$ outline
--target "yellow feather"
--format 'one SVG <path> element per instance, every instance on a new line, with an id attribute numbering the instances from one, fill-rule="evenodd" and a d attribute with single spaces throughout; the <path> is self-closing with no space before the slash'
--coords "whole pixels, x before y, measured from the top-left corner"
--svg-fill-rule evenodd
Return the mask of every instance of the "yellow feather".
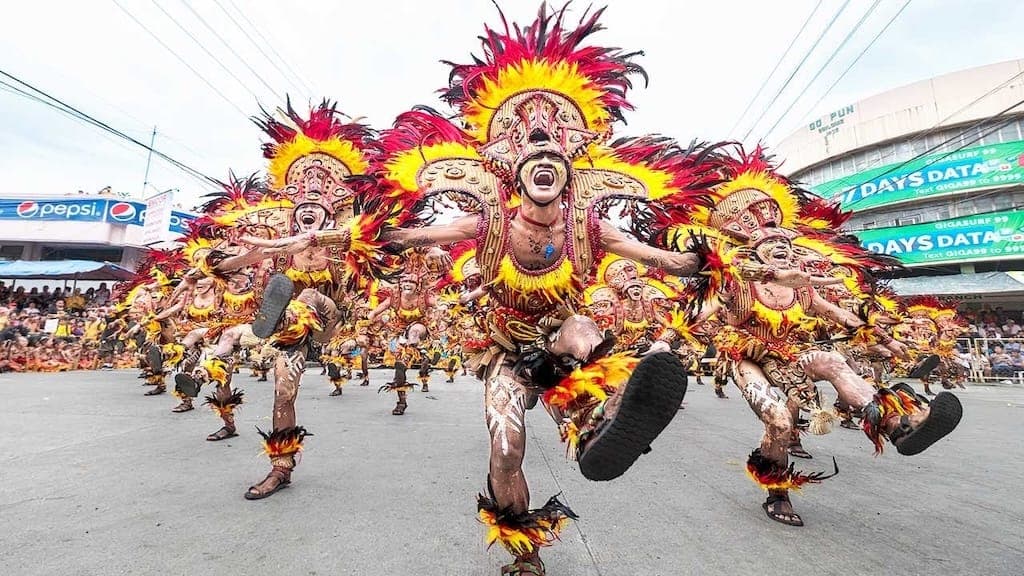
<path id="1" fill-rule="evenodd" d="M 615 172 L 631 177 L 643 185 L 650 200 L 658 200 L 680 192 L 679 188 L 671 186 L 672 175 L 667 172 L 653 169 L 645 165 L 625 162 L 614 156 L 608 149 L 596 146 L 591 148 L 588 154 L 574 162 L 574 168 L 581 169 L 590 168 Z"/>
<path id="2" fill-rule="evenodd" d="M 736 192 L 747 189 L 756 189 L 771 197 L 779 205 L 783 220 L 779 225 L 791 229 L 796 223 L 796 219 L 799 209 L 798 203 L 794 195 L 786 185 L 765 173 L 748 171 L 719 186 L 713 193 L 714 198 L 719 201 Z M 694 220 L 706 223 L 706 220 Z"/>
<path id="3" fill-rule="evenodd" d="M 411 149 L 397 154 L 385 164 L 387 179 L 396 184 L 404 191 L 415 192 L 420 191 L 420 184 L 417 179 L 423 168 L 434 161 L 449 159 L 464 159 L 481 160 L 480 156 L 474 148 L 460 144 L 448 142 Z"/>
<path id="4" fill-rule="evenodd" d="M 472 130 L 473 134 L 479 142 L 489 141 L 488 131 L 492 117 L 505 101 L 521 93 L 531 91 L 545 91 L 562 95 L 576 104 L 588 129 L 601 133 L 608 132 L 611 118 L 601 100 L 605 92 L 595 87 L 588 78 L 580 73 L 577 65 L 564 62 L 553 63 L 543 60 L 522 60 L 499 71 L 497 79 L 485 78 L 474 96 L 474 101 L 468 104 L 463 113 Z"/>
<path id="5" fill-rule="evenodd" d="M 351 175 L 364 174 L 368 168 L 369 164 L 363 153 L 350 142 L 337 137 L 333 137 L 322 141 L 314 140 L 302 134 L 298 134 L 294 140 L 277 146 L 275 157 L 269 162 L 268 170 L 273 188 L 280 190 L 286 186 L 288 170 L 297 159 L 315 153 L 322 153 L 335 158 L 346 166 Z"/>
<path id="6" fill-rule="evenodd" d="M 578 289 L 573 274 L 573 268 L 571 262 L 564 258 L 558 267 L 550 271 L 535 275 L 525 273 L 517 268 L 507 254 L 500 262 L 498 273 L 494 283 L 503 284 L 511 290 L 524 294 L 532 294 L 539 293 L 550 303 L 562 303 L 568 298 L 576 296 Z"/>

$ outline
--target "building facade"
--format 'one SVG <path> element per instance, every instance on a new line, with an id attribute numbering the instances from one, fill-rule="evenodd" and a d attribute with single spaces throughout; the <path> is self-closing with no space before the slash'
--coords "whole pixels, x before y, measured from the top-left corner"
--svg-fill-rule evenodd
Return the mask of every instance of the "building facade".
<path id="1" fill-rule="evenodd" d="M 843 208 L 855 211 L 847 226 L 870 250 L 898 257 L 909 269 L 903 276 L 919 277 L 1016 271 L 1024 270 L 1024 103 L 1024 60 L 1015 60 L 955 72 L 901 87 L 844 107 L 810 123 L 778 144 L 774 151 L 785 160 L 782 171 L 821 196 L 838 201 Z M 916 282 L 923 291 L 927 282 Z"/>
<path id="2" fill-rule="evenodd" d="M 118 198 L 113 196 L 74 195 L 72 196 L 0 197 L 0 260 L 90 260 L 111 262 L 131 269 L 135 267 L 147 247 L 167 247 L 172 239 L 184 233 L 188 222 L 196 216 L 190 213 L 171 210 L 165 226 L 161 223 L 161 233 L 147 237 L 145 230 L 147 203 Z"/>

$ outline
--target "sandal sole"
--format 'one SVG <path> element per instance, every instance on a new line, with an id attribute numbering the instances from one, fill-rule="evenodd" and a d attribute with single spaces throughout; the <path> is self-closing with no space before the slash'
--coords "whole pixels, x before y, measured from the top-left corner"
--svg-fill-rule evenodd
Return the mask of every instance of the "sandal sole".
<path id="1" fill-rule="evenodd" d="M 233 433 L 227 436 L 219 437 L 213 437 L 213 435 L 207 437 L 206 440 L 212 442 L 217 442 L 225 440 L 239 436 L 237 433 Z"/>
<path id="2" fill-rule="evenodd" d="M 198 397 L 200 389 L 200 385 L 194 378 L 187 374 L 183 373 L 177 373 L 174 378 L 176 390 L 181 393 L 189 397 L 194 398 Z"/>
<path id="3" fill-rule="evenodd" d="M 685 370 L 679 359 L 673 353 L 658 353 L 643 359 L 631 375 L 618 412 L 602 428 L 579 457 L 579 464 L 582 475 L 591 481 L 607 481 L 617 478 L 626 472 L 641 455 L 649 451 L 651 444 L 676 416 L 687 389 L 687 378 Z"/>
<path id="4" fill-rule="evenodd" d="M 931 355 L 922 361 L 916 366 L 914 368 L 908 376 L 909 378 L 918 379 L 926 378 L 928 376 L 938 367 L 942 360 L 936 355 Z"/>
<path id="5" fill-rule="evenodd" d="M 285 312 L 294 292 L 294 283 L 286 276 L 282 274 L 275 274 L 270 278 L 264 291 L 261 306 L 252 324 L 252 330 L 254 335 L 259 338 L 267 338 L 274 334 L 279 323 Z"/>
<path id="6" fill-rule="evenodd" d="M 267 498 L 276 493 L 286 488 L 291 484 L 290 483 L 286 483 L 278 484 L 275 488 L 268 492 L 260 494 L 255 494 L 248 490 L 244 495 L 246 500 L 258 500 Z M 256 487 L 250 487 L 250 491 L 251 490 Z"/>
<path id="7" fill-rule="evenodd" d="M 909 456 L 919 454 L 936 442 L 950 433 L 956 428 L 962 417 L 963 412 L 961 403 L 955 395 L 947 392 L 941 392 L 929 402 L 929 416 L 920 427 L 904 437 L 896 447 L 900 454 Z"/>

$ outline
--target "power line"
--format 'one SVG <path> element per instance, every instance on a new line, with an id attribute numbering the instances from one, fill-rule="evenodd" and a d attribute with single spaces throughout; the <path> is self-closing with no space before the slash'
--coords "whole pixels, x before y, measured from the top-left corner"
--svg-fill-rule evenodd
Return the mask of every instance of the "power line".
<path id="1" fill-rule="evenodd" d="M 222 45 L 228 49 L 250 72 L 266 88 L 273 94 L 278 95 L 278 90 L 270 85 L 249 63 L 247 59 L 243 58 L 223 37 L 216 29 L 212 26 L 185 0 L 180 1 L 206 29 L 214 35 Z"/>
<path id="2" fill-rule="evenodd" d="M 151 152 L 206 185 L 213 184 L 219 185 L 217 180 L 186 164 L 152 147 L 147 145 L 102 121 L 97 119 L 19 78 L 1 69 L 0 74 L 37 94 L 31 94 L 6 82 L 3 84 L 16 90 L 26 97 L 55 109 L 75 119 L 92 125 Z"/>
<path id="3" fill-rule="evenodd" d="M 249 116 L 231 100 L 212 84 L 183 58 L 179 55 L 121 4 L 116 0 L 111 0 L 115 5 L 144 30 L 155 40 L 169 52 L 202 81 L 207 86 L 244 117 L 248 120 Z"/>
<path id="4" fill-rule="evenodd" d="M 772 133 L 802 97 L 806 90 L 810 88 L 834 59 L 842 50 L 853 36 L 876 9 L 882 0 L 874 0 L 873 3 L 855 25 L 847 34 L 836 48 L 832 52 L 830 56 L 807 83 L 802 91 L 798 92 L 797 96 L 783 112 L 767 131 L 764 133 L 766 137 Z"/>
<path id="5" fill-rule="evenodd" d="M 741 114 L 728 132 L 729 135 L 733 134 L 736 129 L 752 107 L 770 80 L 778 70 L 780 66 L 805 30 L 807 26 L 822 5 L 823 0 L 819 0 L 814 8 L 805 20 L 796 34 L 791 41 L 772 69 L 755 92 Z"/>
<path id="6" fill-rule="evenodd" d="M 36 95 L 31 93 L 0 79 L 0 88 L 8 92 L 49 107 L 84 123 L 91 124 L 89 122 L 77 117 L 73 114 L 57 105 L 43 99 Z M 124 142 L 115 138 L 110 134 L 103 134 L 104 138 L 128 150 L 129 146 Z"/>
<path id="7" fill-rule="evenodd" d="M 232 14 L 226 10 L 219 0 L 213 0 L 218 7 L 257 49 L 271 64 L 293 88 L 297 88 L 300 93 L 306 92 L 306 89 L 300 87 L 290 79 L 286 72 L 279 67 L 275 61 L 266 53 L 260 43 L 256 41 L 242 25 L 236 20 Z"/>
<path id="8" fill-rule="evenodd" d="M 316 91 L 311 88 L 312 83 L 306 81 L 305 75 L 300 75 L 300 70 L 295 66 L 290 65 L 288 61 L 274 48 L 274 46 L 261 31 L 232 0 L 227 0 L 241 18 L 248 24 L 249 24 L 258 37 L 264 41 L 266 45 L 286 69 L 302 86 L 306 88 L 309 94 L 313 95 Z"/>
<path id="9" fill-rule="evenodd" d="M 806 119 L 810 114 L 831 92 L 838 84 L 870 49 L 875 43 L 889 28 L 910 4 L 912 0 L 906 0 L 902 7 L 890 19 L 887 23 L 872 39 L 862 50 L 857 56 L 818 99 L 801 119 Z"/>
<path id="10" fill-rule="evenodd" d="M 228 67 L 201 42 L 173 16 L 169 13 L 155 0 L 151 0 L 151 3 L 162 13 L 175 24 L 176 27 L 184 33 L 206 54 L 213 60 L 230 76 L 258 102 L 260 97 Z"/>
<path id="11" fill-rule="evenodd" d="M 747 139 L 757 125 L 774 104 L 796 75 L 806 62 L 814 50 L 829 31 L 849 4 L 851 0 L 845 0 L 829 22 L 826 27 L 816 39 L 809 49 L 772 98 L 771 100 L 744 135 L 743 140 Z"/>

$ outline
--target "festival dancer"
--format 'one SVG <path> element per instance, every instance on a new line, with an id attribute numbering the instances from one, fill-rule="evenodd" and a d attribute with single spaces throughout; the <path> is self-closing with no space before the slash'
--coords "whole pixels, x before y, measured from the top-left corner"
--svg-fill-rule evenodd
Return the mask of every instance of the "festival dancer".
<path id="1" fill-rule="evenodd" d="M 436 195 L 468 195 L 473 213 L 450 224 L 383 229 L 368 238 L 365 229 L 315 232 L 271 242 L 251 238 L 252 244 L 287 253 L 322 245 L 361 250 L 373 242 L 396 254 L 411 247 L 444 245 L 463 240 L 476 240 L 481 274 L 491 302 L 486 323 L 491 346 L 477 361 L 485 384 L 486 420 L 491 439 L 489 493 L 478 498 L 480 518 L 488 525 L 490 542 L 500 541 L 515 558 L 502 573 L 535 576 L 545 574 L 538 547 L 549 545 L 572 512 L 554 497 L 541 509 L 529 509 L 529 492 L 522 468 L 526 439 L 524 412 L 534 396 L 541 394 L 587 479 L 610 480 L 623 474 L 671 421 L 685 391 L 685 372 L 664 338 L 657 341 L 643 361 L 623 355 L 605 357 L 613 342 L 589 319 L 575 314 L 592 267 L 605 251 L 688 277 L 703 268 L 700 253 L 661 250 L 632 239 L 599 218 L 601 204 L 619 198 L 640 213 L 646 203 L 690 205 L 713 178 L 699 171 L 702 155 L 685 151 L 662 139 L 646 138 L 601 145 L 628 104 L 624 98 L 629 74 L 639 70 L 625 52 L 580 44 L 597 29 L 599 12 L 584 17 L 576 29 L 565 29 L 562 12 L 551 16 L 543 7 L 536 21 L 522 29 L 486 32 L 483 54 L 472 64 L 454 66 L 446 98 L 460 110 L 459 126 L 424 109 L 404 114 L 382 139 L 387 153 L 380 168 L 391 195 L 415 211 Z M 269 303 L 267 315 L 278 308 Z"/>
<path id="2" fill-rule="evenodd" d="M 247 500 L 263 499 L 288 486 L 307 430 L 296 422 L 295 402 L 305 365 L 306 349 L 310 339 L 319 344 L 328 342 L 337 322 L 347 315 L 335 302 L 350 303 L 374 278 L 369 274 L 364 276 L 358 273 L 371 268 L 386 278 L 385 266 L 359 268 L 336 246 L 306 246 L 301 250 L 269 257 L 264 249 L 251 249 L 234 260 L 212 263 L 210 267 L 225 271 L 260 262 L 262 273 L 275 272 L 261 294 L 270 309 L 255 316 L 251 330 L 258 338 L 268 338 L 281 353 L 276 355 L 274 368 L 275 396 L 272 431 L 263 434 L 265 451 L 271 460 L 271 471 L 244 494 Z M 286 209 L 283 219 L 263 228 L 268 234 L 251 234 L 252 225 L 234 225 L 234 235 L 254 240 L 277 238 L 287 234 L 333 231 L 339 223 L 365 222 L 357 216 L 365 211 L 376 217 L 373 198 L 361 190 L 370 186 L 358 179 L 365 174 L 377 145 L 374 132 L 358 122 L 343 122 L 335 106 L 325 101 L 303 119 L 289 104 L 280 119 L 266 113 L 256 122 L 272 140 L 264 145 L 271 190 L 263 201 Z"/>
<path id="3" fill-rule="evenodd" d="M 343 385 L 352 378 L 353 354 L 357 349 L 356 335 L 354 326 L 350 324 L 338 324 L 335 329 L 335 333 L 331 340 L 325 347 L 321 360 L 325 367 L 330 381 L 334 389 L 329 395 L 333 397 L 343 395 Z"/>
<path id="4" fill-rule="evenodd" d="M 291 204 L 269 197 L 253 176 L 239 179 L 232 175 L 221 191 L 212 195 L 203 208 L 204 216 L 195 221 L 185 239 L 184 252 L 194 269 L 213 279 L 221 298 L 217 317 L 206 324 L 204 332 L 190 332 L 191 338 L 202 338 L 213 344 L 213 352 L 192 371 L 184 370 L 175 375 L 176 390 L 186 397 L 196 398 L 205 384 L 212 384 L 215 388 L 203 400 L 221 420 L 222 427 L 206 437 L 207 441 L 216 442 L 235 437 L 238 433 L 235 423 L 235 412 L 244 400 L 244 391 L 231 385 L 236 370 L 236 351 L 252 332 L 251 324 L 258 308 L 258 297 L 264 290 L 266 272 L 263 268 L 265 256 L 231 240 L 231 234 L 240 233 L 263 237 L 275 237 L 284 232 Z M 185 279 L 191 281 L 191 273 Z"/>
<path id="5" fill-rule="evenodd" d="M 197 366 L 202 356 L 202 346 L 210 324 L 219 313 L 222 306 L 222 299 L 223 290 L 215 278 L 202 275 L 198 270 L 193 269 L 183 275 L 181 282 L 171 298 L 171 306 L 163 313 L 180 316 L 179 331 L 180 337 L 175 343 L 163 345 L 164 362 L 172 364 L 180 373 L 191 374 Z M 178 384 L 179 380 L 176 375 L 176 385 L 173 393 L 179 400 L 179 404 L 170 410 L 173 412 L 181 413 L 193 410 L 193 398 L 185 393 Z"/>
<path id="6" fill-rule="evenodd" d="M 816 276 L 804 271 L 793 247 L 808 247 L 853 270 L 871 268 L 873 256 L 858 246 L 830 239 L 824 230 L 837 228 L 839 214 L 823 215 L 800 202 L 798 196 L 757 151 L 725 166 L 726 182 L 714 189 L 711 207 L 696 210 L 692 225 L 667 236 L 683 243 L 695 233 L 715 236 L 718 254 L 712 260 L 715 272 L 696 285 L 703 298 L 729 325 L 715 337 L 715 346 L 730 367 L 735 383 L 766 429 L 760 446 L 748 457 L 747 472 L 769 495 L 762 508 L 771 520 L 798 527 L 804 524 L 790 503 L 789 490 L 824 479 L 825 475 L 797 473 L 787 460 L 795 423 L 790 399 L 812 413 L 810 431 L 821 434 L 829 429 L 832 415 L 820 407 L 814 381 L 826 380 L 834 385 L 842 402 L 863 413 L 862 427 L 880 454 L 885 440 L 891 441 L 902 455 L 916 455 L 957 427 L 962 411 L 959 401 L 949 393 L 938 396 L 928 407 L 910 390 L 897 386 L 877 390 L 852 370 L 843 357 L 816 342 L 817 329 L 831 321 L 841 330 L 864 335 L 884 345 L 895 355 L 904 355 L 907 348 L 884 330 L 825 300 L 817 288 L 839 282 L 837 278 Z"/>
<path id="7" fill-rule="evenodd" d="M 369 318 L 370 322 L 378 322 L 389 311 L 387 328 L 389 332 L 398 336 L 399 349 L 395 359 L 393 380 L 381 387 L 381 391 L 396 391 L 397 401 L 392 415 L 404 415 L 408 405 L 408 392 L 413 388 L 407 377 L 407 370 L 419 364 L 419 378 L 424 392 L 429 390 L 429 368 L 430 360 L 424 350 L 429 332 L 427 325 L 429 318 L 438 304 L 437 296 L 422 286 L 422 274 L 416 264 L 410 264 L 411 270 L 404 273 L 400 279 L 397 288 L 397 294 L 388 294 L 374 310 L 370 312 Z M 413 259 L 419 263 L 423 260 Z"/>
<path id="8" fill-rule="evenodd" d="M 128 308 L 128 315 L 136 320 L 135 324 L 127 329 L 126 336 L 135 338 L 141 357 L 146 384 L 155 387 L 144 395 L 162 395 L 166 390 L 163 346 L 174 342 L 176 330 L 174 312 L 168 312 L 173 277 L 180 273 L 186 264 L 178 252 L 151 250 L 139 265 L 133 279 L 117 286 L 119 307 Z"/>
<path id="9" fill-rule="evenodd" d="M 899 333 L 903 334 L 914 343 L 913 352 L 908 362 L 901 365 L 908 377 L 920 380 L 924 386 L 925 394 L 931 396 L 935 395 L 931 388 L 931 384 L 938 383 L 945 389 L 950 389 L 956 386 L 963 388 L 969 369 L 958 356 L 956 348 L 956 340 L 966 332 L 965 322 L 956 315 L 957 302 L 944 302 L 933 296 L 916 296 L 905 301 L 906 315 L 905 320 L 897 329 Z"/>

